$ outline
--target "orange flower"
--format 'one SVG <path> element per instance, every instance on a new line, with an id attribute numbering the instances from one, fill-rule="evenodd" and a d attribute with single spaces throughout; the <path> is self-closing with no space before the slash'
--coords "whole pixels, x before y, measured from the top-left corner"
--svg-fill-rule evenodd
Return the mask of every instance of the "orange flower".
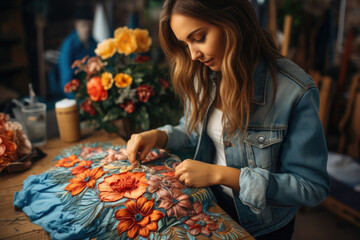
<path id="1" fill-rule="evenodd" d="M 70 155 L 69 157 L 58 160 L 60 161 L 54 166 L 59 167 L 63 167 L 68 168 L 74 166 L 74 164 L 79 162 L 79 160 L 76 155 Z"/>
<path id="2" fill-rule="evenodd" d="M 144 172 L 134 172 L 136 173 L 128 172 L 118 174 L 114 174 L 111 176 L 105 177 L 103 182 L 98 185 L 98 189 L 100 192 L 99 196 L 102 201 L 110 202 L 119 200 L 123 198 L 123 197 L 135 199 L 145 193 L 148 185 L 146 177 Z"/>
<path id="3" fill-rule="evenodd" d="M 97 44 L 97 48 L 95 50 L 96 55 L 100 56 L 103 59 L 107 59 L 111 57 L 115 54 L 116 50 L 116 47 L 114 39 L 110 38 L 112 39 L 106 39 L 102 42 Z"/>
<path id="4" fill-rule="evenodd" d="M 132 200 L 128 200 L 125 204 L 126 208 L 118 210 L 115 214 L 116 219 L 121 220 L 117 227 L 119 236 L 120 235 L 127 230 L 127 236 L 131 239 L 133 239 L 139 235 L 146 238 L 149 236 L 150 231 L 157 231 L 157 221 L 165 216 L 161 211 L 153 210 L 154 203 L 153 199 L 148 201 L 144 196 L 137 198 L 136 202 Z"/>
<path id="5" fill-rule="evenodd" d="M 70 170 L 72 171 L 72 175 L 76 175 L 82 173 L 88 169 L 89 169 L 92 163 L 92 161 L 80 161 L 78 166 Z"/>
<path id="6" fill-rule="evenodd" d="M 96 184 L 96 180 L 106 173 L 106 172 L 102 170 L 102 167 L 96 167 L 98 168 L 84 170 L 84 172 L 76 175 L 76 177 L 70 180 L 70 184 L 65 187 L 65 191 L 66 190 L 70 192 L 71 191 L 72 196 L 80 194 L 85 188 L 86 187 L 90 188 L 94 188 Z"/>
<path id="7" fill-rule="evenodd" d="M 114 81 L 115 79 L 115 85 L 119 88 L 124 88 L 128 86 L 132 83 L 132 77 L 127 74 L 123 73 L 119 73 L 115 76 Z"/>
<path id="8" fill-rule="evenodd" d="M 101 78 L 97 76 L 96 76 L 94 77 L 93 77 L 88 81 L 86 85 L 87 87 L 87 92 L 89 95 L 91 100 L 94 101 L 103 101 L 107 99 L 108 95 L 107 91 L 104 88 L 101 82 Z"/>
<path id="9" fill-rule="evenodd" d="M 142 29 L 140 29 L 136 28 L 133 32 L 135 36 L 137 44 L 137 52 L 147 52 L 149 49 L 152 43 L 152 39 L 148 36 L 149 34 L 148 30 Z"/>
<path id="10" fill-rule="evenodd" d="M 121 54 L 129 55 L 130 54 L 134 52 L 137 48 L 137 42 L 132 30 L 131 30 L 126 27 L 122 27 L 115 30 L 114 34 L 116 47 L 117 47 L 117 51 Z"/>
<path id="11" fill-rule="evenodd" d="M 101 77 L 101 81 L 102 85 L 104 88 L 106 90 L 110 89 L 113 85 L 114 81 L 113 76 L 112 74 L 108 72 L 103 72 L 105 73 L 102 73 Z"/>

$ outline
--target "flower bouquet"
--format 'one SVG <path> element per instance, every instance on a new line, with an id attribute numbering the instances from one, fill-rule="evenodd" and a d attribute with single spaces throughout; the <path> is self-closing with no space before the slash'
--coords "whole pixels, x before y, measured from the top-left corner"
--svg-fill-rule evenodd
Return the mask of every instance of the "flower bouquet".
<path id="1" fill-rule="evenodd" d="M 109 132 L 118 132 L 119 130 L 114 121 L 120 119 L 125 119 L 129 120 L 132 131 L 142 131 L 160 125 L 174 121 L 179 115 L 179 105 L 175 97 L 172 86 L 168 80 L 168 66 L 157 64 L 147 56 L 141 55 L 149 50 L 152 42 L 147 30 L 139 29 L 129 29 L 126 27 L 120 27 L 114 31 L 114 37 L 105 40 L 97 45 L 95 52 L 97 56 L 89 58 L 87 56 L 80 60 L 76 60 L 72 66 L 75 70 L 75 78 L 66 85 L 64 90 L 67 94 L 71 92 L 75 93 L 75 99 L 80 103 L 80 115 L 82 120 L 88 120 L 99 129 L 103 129 Z"/>

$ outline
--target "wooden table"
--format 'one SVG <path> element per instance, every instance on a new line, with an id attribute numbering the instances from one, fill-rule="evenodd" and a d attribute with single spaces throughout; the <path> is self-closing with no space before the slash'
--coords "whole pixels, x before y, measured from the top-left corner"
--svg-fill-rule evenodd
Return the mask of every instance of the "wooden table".
<path id="1" fill-rule="evenodd" d="M 83 133 L 80 141 L 73 143 L 64 143 L 58 138 L 48 140 L 47 144 L 39 148 L 48 155 L 47 156 L 37 161 L 33 162 L 32 167 L 26 171 L 14 173 L 4 173 L 0 175 L 0 224 L 0 239 L 50 239 L 49 234 L 44 231 L 41 227 L 31 222 L 23 211 L 15 209 L 13 205 L 13 197 L 15 192 L 22 190 L 23 186 L 23 181 L 31 175 L 37 175 L 42 173 L 55 165 L 56 161 L 51 161 L 59 154 L 61 150 L 82 143 L 105 142 L 109 142 L 115 145 L 124 145 L 127 143 L 115 134 L 109 134 L 103 131 L 99 131 L 97 132 L 89 132 Z M 252 239 L 254 238 L 245 232 L 245 236 L 241 239 Z"/>
<path id="2" fill-rule="evenodd" d="M 115 134 L 109 134 L 103 131 L 95 132 L 87 132 L 83 133 L 80 141 L 73 143 L 64 143 L 58 138 L 48 140 L 47 144 L 39 148 L 48 155 L 40 160 L 33 162 L 32 167 L 26 171 L 14 173 L 5 173 L 0 175 L 0 239 L 32 239 L 36 240 L 43 239 L 51 239 L 48 235 L 40 226 L 33 224 L 25 214 L 21 211 L 16 210 L 13 206 L 13 199 L 14 193 L 21 190 L 23 182 L 28 176 L 40 174 L 52 167 L 56 162 L 52 161 L 59 153 L 62 149 L 70 147 L 77 144 L 103 141 L 101 142 L 110 142 L 115 145 L 124 145 L 127 143 Z"/>

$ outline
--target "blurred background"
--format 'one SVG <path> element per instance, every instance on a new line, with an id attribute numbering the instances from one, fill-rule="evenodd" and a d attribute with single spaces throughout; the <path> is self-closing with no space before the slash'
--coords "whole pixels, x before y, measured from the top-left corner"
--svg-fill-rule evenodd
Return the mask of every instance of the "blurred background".
<path id="1" fill-rule="evenodd" d="M 303 208 L 299 213 L 296 222 L 294 239 L 359 239 L 360 233 L 360 170 L 359 166 L 360 150 L 360 80 L 359 76 L 360 60 L 360 0 L 251 0 L 262 26 L 270 32 L 282 53 L 300 66 L 313 77 L 320 91 L 320 114 L 327 140 L 329 152 L 329 171 L 333 177 L 331 195 L 321 206 L 314 208 Z M 149 54 L 152 59 L 163 64 L 165 60 L 157 41 L 158 21 L 162 0 L 0 0 L 0 111 L 12 115 L 13 99 L 21 99 L 29 96 L 29 83 L 31 83 L 38 97 L 47 103 L 49 112 L 54 108 L 54 102 L 63 97 L 56 88 L 54 93 L 54 83 L 59 82 L 59 59 L 61 46 L 66 38 L 73 32 L 77 9 L 90 9 L 87 17 L 92 19 L 91 33 L 97 43 L 112 36 L 115 29 L 124 26 L 131 28 L 139 27 L 148 30 L 153 41 Z"/>

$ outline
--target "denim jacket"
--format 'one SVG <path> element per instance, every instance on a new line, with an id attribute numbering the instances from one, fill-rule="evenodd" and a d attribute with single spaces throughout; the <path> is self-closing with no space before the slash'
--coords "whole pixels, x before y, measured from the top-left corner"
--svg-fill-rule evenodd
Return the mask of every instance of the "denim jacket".
<path id="1" fill-rule="evenodd" d="M 327 156 L 326 142 L 321 122 L 318 116 L 319 100 L 319 92 L 310 76 L 295 64 L 286 58 L 282 58 L 278 60 L 279 69 L 277 75 L 277 88 L 275 98 L 272 78 L 264 62 L 260 61 L 254 73 L 254 85 L 253 110 L 244 140 L 239 137 L 231 138 L 224 137 L 224 147 L 227 166 L 241 169 L 239 181 L 240 191 L 233 190 L 234 202 L 240 223 L 245 229 L 255 237 L 274 231 L 284 226 L 291 221 L 300 206 L 313 206 L 318 204 L 326 198 L 329 192 L 329 177 L 326 170 Z M 196 149 L 193 159 L 209 163 L 213 162 L 215 155 L 215 147 L 206 132 L 207 117 L 203 121 L 198 134 L 194 132 L 189 135 L 186 131 L 185 120 L 183 116 L 178 126 L 167 125 L 161 128 L 168 134 L 167 150 L 181 151 L 190 147 Z"/>

